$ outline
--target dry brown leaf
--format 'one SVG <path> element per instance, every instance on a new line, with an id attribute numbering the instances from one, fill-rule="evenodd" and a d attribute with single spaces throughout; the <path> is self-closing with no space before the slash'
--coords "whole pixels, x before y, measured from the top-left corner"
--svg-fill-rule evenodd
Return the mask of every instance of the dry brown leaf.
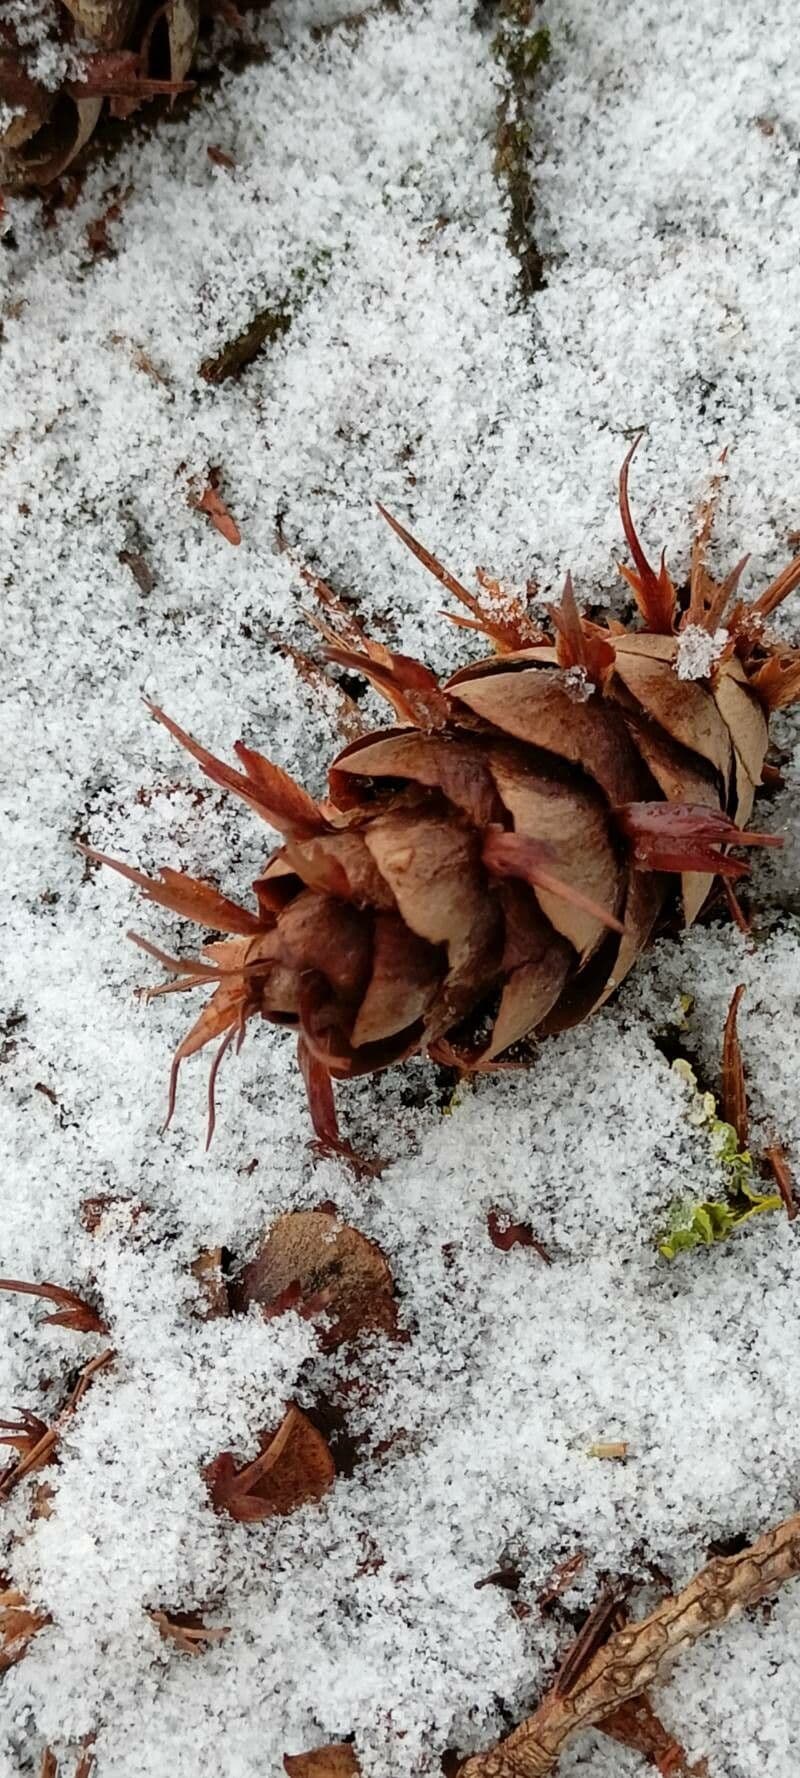
<path id="1" fill-rule="evenodd" d="M 393 1280 L 387 1261 L 377 1245 L 333 1215 L 318 1211 L 285 1213 L 273 1226 L 259 1251 L 237 1280 L 235 1298 L 237 1307 L 244 1308 L 255 1302 L 269 1316 L 289 1306 L 308 1316 L 325 1313 L 332 1325 L 320 1337 L 327 1348 L 353 1340 L 362 1332 L 379 1330 L 392 1335 L 397 1330 Z"/>
<path id="2" fill-rule="evenodd" d="M 599 1722 L 598 1727 L 604 1734 L 641 1755 L 661 1774 L 661 1778 L 692 1778 L 704 1778 L 708 1763 L 704 1760 L 690 1766 L 684 1750 L 659 1719 L 647 1694 L 643 1692 L 622 1704 Z"/>
<path id="3" fill-rule="evenodd" d="M 0 1591 L 0 1672 L 5 1671 L 22 1658 L 33 1636 L 51 1621 L 49 1615 L 36 1612 L 29 1607 L 23 1594 L 12 1586 Z"/>
<path id="4" fill-rule="evenodd" d="M 57 1311 L 42 1317 L 42 1325 L 52 1324 L 65 1327 L 74 1331 L 103 1333 L 107 1332 L 106 1324 L 89 1305 L 74 1292 L 50 1283 L 35 1284 L 11 1279 L 0 1279 L 0 1289 L 40 1297 L 58 1304 Z"/>
<path id="5" fill-rule="evenodd" d="M 95 1764 L 95 1755 L 94 1746 L 95 1736 L 93 1733 L 84 1737 L 82 1744 L 81 1753 L 75 1769 L 74 1778 L 89 1778 Z"/>
<path id="6" fill-rule="evenodd" d="M 218 492 L 211 479 L 201 494 L 190 496 L 189 503 L 194 509 L 208 516 L 213 526 L 233 546 L 241 544 L 241 533 L 238 526 Z"/>
<path id="7" fill-rule="evenodd" d="M 359 1778 L 360 1768 L 352 1746 L 347 1743 L 334 1743 L 297 1755 L 284 1754 L 283 1762 L 288 1778 Z"/>
<path id="8" fill-rule="evenodd" d="M 201 1655 L 212 1645 L 223 1640 L 230 1632 L 230 1627 L 207 1627 L 198 1612 L 182 1612 L 153 1609 L 148 1614 L 164 1640 L 172 1643 L 182 1652 L 196 1657 Z"/>
<path id="9" fill-rule="evenodd" d="M 287 1514 L 310 1502 L 319 1500 L 334 1482 L 335 1469 L 328 1443 L 296 1405 L 292 1403 L 277 1431 L 263 1436 L 261 1455 L 238 1470 L 231 1452 L 224 1452 L 207 1467 L 205 1476 L 216 1511 L 225 1511 L 240 1522 L 253 1523 L 274 1516 Z"/>
<path id="10" fill-rule="evenodd" d="M 531 1247 L 546 1264 L 552 1263 L 545 1247 L 535 1236 L 531 1224 L 511 1221 L 500 1210 L 493 1208 L 487 1213 L 487 1226 L 490 1239 L 493 1245 L 501 1251 L 506 1252 L 516 1246 Z"/>
<path id="11" fill-rule="evenodd" d="M 156 578 L 146 559 L 140 552 L 124 549 L 118 552 L 118 561 L 129 568 L 137 584 L 144 595 L 149 595 L 153 590 L 156 584 Z"/>

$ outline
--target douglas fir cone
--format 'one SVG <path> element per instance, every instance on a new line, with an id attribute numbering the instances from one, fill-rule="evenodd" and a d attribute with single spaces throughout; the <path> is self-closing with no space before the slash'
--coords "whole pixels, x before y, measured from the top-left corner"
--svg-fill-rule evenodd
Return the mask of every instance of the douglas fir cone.
<path id="1" fill-rule="evenodd" d="M 529 1040 L 577 1024 L 608 1000 L 677 900 L 684 922 L 693 921 L 719 877 L 734 918 L 742 919 L 731 884 L 748 870 L 727 848 L 780 841 L 743 832 L 764 767 L 770 711 L 800 696 L 800 655 L 768 639 L 765 620 L 800 581 L 800 556 L 750 605 L 735 597 L 743 562 L 718 584 L 704 566 L 712 503 L 695 543 L 689 587 L 677 591 L 663 562 L 657 572 L 648 563 L 631 520 L 627 494 L 628 457 L 619 482 L 622 522 L 635 567 L 621 569 L 635 596 L 642 627 L 602 626 L 579 616 L 569 578 L 546 635 L 484 575 L 481 600 L 461 586 L 391 518 L 394 530 L 472 615 L 454 620 L 489 636 L 496 655 L 460 670 L 443 686 L 426 666 L 369 640 L 320 582 L 330 660 L 367 676 L 393 707 L 398 725 L 367 734 L 344 749 L 329 768 L 329 798 L 320 805 L 259 753 L 238 742 L 238 771 L 218 761 L 158 709 L 152 711 L 216 783 L 238 795 L 284 839 L 254 886 L 255 909 L 238 906 L 207 883 L 164 869 L 158 882 L 117 864 L 154 901 L 230 938 L 204 946 L 198 962 L 172 960 L 139 939 L 177 979 L 151 992 L 214 990 L 173 1058 L 170 1110 L 181 1060 L 220 1038 L 210 1083 L 210 1135 L 215 1077 L 222 1054 L 256 1016 L 298 1030 L 298 1051 L 317 1137 L 330 1149 L 339 1144 L 331 1081 L 385 1068 L 419 1052 L 466 1070 L 521 1064 L 530 1058 Z"/>
<path id="2" fill-rule="evenodd" d="M 146 100 L 183 91 L 197 41 L 200 0 L 93 0 L 41 0 L 34 7 L 29 0 L 5 0 L 0 5 L 0 186 L 8 189 L 47 184 L 61 175 L 91 138 L 107 98 L 113 115 L 125 117 Z"/>

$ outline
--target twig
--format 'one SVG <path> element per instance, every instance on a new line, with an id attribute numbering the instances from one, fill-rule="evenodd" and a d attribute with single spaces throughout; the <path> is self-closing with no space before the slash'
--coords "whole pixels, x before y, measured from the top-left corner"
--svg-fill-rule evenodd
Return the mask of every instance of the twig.
<path id="1" fill-rule="evenodd" d="M 25 1475 L 39 1468 L 49 1460 L 59 1440 L 63 1426 L 74 1411 L 96 1374 L 112 1362 L 116 1354 L 109 1348 L 92 1358 L 83 1369 L 73 1390 L 51 1426 L 47 1428 L 40 1438 L 20 1459 L 14 1468 L 0 1481 L 0 1503 L 6 1500 Z"/>
<path id="2" fill-rule="evenodd" d="M 649 1616 L 616 1632 L 594 1655 L 566 1696 L 552 1687 L 536 1711 L 503 1742 L 490 1751 L 470 1758 L 463 1767 L 459 1778 L 543 1778 L 553 1770 L 569 1738 L 596 1723 L 662 1678 L 668 1665 L 680 1650 L 800 1572 L 800 1512 L 772 1529 L 739 1554 L 713 1560 L 681 1592 L 664 1600 Z"/>

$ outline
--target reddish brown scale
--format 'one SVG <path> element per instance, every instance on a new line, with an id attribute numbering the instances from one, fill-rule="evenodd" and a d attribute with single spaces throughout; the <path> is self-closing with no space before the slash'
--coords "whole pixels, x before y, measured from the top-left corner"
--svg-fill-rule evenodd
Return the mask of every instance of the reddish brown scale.
<path id="1" fill-rule="evenodd" d="M 321 805 L 255 749 L 236 743 L 237 768 L 221 762 L 154 705 L 151 713 L 189 751 L 212 782 L 236 795 L 283 837 L 255 886 L 255 906 L 244 908 L 209 883 L 164 868 L 156 881 L 94 853 L 143 888 L 146 898 L 228 936 L 204 947 L 201 961 L 176 960 L 138 939 L 174 978 L 152 994 L 214 989 L 173 1059 L 169 1116 L 182 1060 L 216 1041 L 209 1096 L 209 1136 L 220 1063 L 255 1017 L 293 1028 L 319 1145 L 355 1157 L 339 1137 L 331 1082 L 382 1069 L 421 1051 L 465 1070 L 520 1066 L 531 1060 L 530 1040 L 578 1023 L 609 998 L 675 905 L 688 925 L 718 884 L 736 921 L 745 923 L 731 884 L 749 870 L 730 848 L 780 844 L 774 835 L 743 831 L 764 773 L 770 710 L 800 695 L 800 655 L 770 644 L 763 621 L 800 582 L 800 557 L 749 607 L 732 601 L 744 563 L 717 584 L 705 564 L 714 500 L 707 501 L 695 543 L 685 610 L 664 563 L 653 569 L 634 528 L 628 497 L 629 452 L 620 477 L 620 512 L 634 566 L 623 571 L 637 601 L 642 628 L 598 624 L 581 617 L 569 576 L 549 635 L 486 574 L 472 595 L 394 519 L 384 514 L 401 541 L 471 613 L 463 622 L 489 636 L 496 652 L 440 683 L 428 667 L 371 640 L 329 587 L 305 570 L 325 614 L 316 620 L 333 661 L 367 676 L 393 707 L 397 723 L 345 746 L 330 768 L 328 801 Z M 689 623 L 728 631 L 729 642 L 707 680 L 678 676 L 680 632 Z"/>

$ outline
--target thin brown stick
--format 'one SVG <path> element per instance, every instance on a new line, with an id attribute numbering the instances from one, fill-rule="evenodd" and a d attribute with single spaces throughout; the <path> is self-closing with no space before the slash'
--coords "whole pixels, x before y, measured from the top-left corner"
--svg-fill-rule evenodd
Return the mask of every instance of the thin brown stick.
<path id="1" fill-rule="evenodd" d="M 551 1688 L 536 1711 L 503 1742 L 486 1753 L 471 1757 L 463 1767 L 459 1778 L 544 1778 L 554 1769 L 566 1744 L 574 1734 L 597 1724 L 626 1701 L 661 1680 L 670 1662 L 683 1648 L 800 1572 L 800 1516 L 799 1512 L 767 1532 L 741 1554 L 712 1561 L 679 1593 L 666 1599 L 645 1618 L 616 1632 L 595 1654 L 566 1696 Z"/>
<path id="2" fill-rule="evenodd" d="M 25 1453 L 13 1469 L 0 1484 L 0 1503 L 6 1500 L 17 1485 L 27 1474 L 37 1469 L 50 1460 L 57 1444 L 64 1424 L 74 1411 L 96 1374 L 112 1362 L 116 1354 L 109 1348 L 92 1358 L 83 1369 L 73 1390 L 54 1421 L 32 1448 Z"/>

